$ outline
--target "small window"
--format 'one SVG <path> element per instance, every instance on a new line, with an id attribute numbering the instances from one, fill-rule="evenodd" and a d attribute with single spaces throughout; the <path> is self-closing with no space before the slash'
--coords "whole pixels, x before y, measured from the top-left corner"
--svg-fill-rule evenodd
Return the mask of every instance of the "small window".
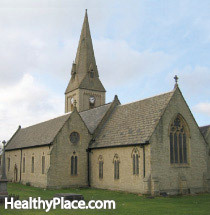
<path id="1" fill-rule="evenodd" d="M 77 175 L 77 169 L 78 161 L 77 156 L 73 155 L 72 157 L 71 155 L 71 175 Z"/>
<path id="2" fill-rule="evenodd" d="M 42 174 L 46 173 L 45 172 L 45 156 L 42 156 Z"/>
<path id="3" fill-rule="evenodd" d="M 117 179 L 115 180 L 119 179 L 119 171 L 120 173 L 119 169 L 119 165 L 120 161 L 119 160 L 119 156 L 116 154 L 115 154 L 113 162 L 114 162 L 114 179 Z"/>
<path id="4" fill-rule="evenodd" d="M 32 157 L 31 169 L 31 173 L 34 173 L 34 157 Z"/>
<path id="5" fill-rule="evenodd" d="M 99 159 L 99 179 L 103 179 L 103 158 L 100 154 Z"/>
<path id="6" fill-rule="evenodd" d="M 72 112 L 74 108 L 74 98 L 72 98 L 74 97 L 70 98 L 70 102 L 71 110 Z"/>
<path id="7" fill-rule="evenodd" d="M 90 77 L 93 78 L 94 78 L 94 71 L 92 69 L 90 72 Z"/>
<path id="8" fill-rule="evenodd" d="M 23 173 L 25 173 L 25 157 L 23 157 Z"/>
<path id="9" fill-rule="evenodd" d="M 8 173 L 10 170 L 10 158 L 6 159 L 8 160 Z"/>

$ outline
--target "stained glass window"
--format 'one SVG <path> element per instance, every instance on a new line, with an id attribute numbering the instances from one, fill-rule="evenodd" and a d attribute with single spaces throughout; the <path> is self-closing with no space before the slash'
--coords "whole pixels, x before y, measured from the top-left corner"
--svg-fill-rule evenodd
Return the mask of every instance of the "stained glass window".
<path id="1" fill-rule="evenodd" d="M 177 116 L 175 120 L 173 122 L 170 127 L 170 161 L 173 165 L 173 163 L 179 164 L 188 163 L 187 152 L 187 140 L 188 142 L 187 130 L 186 126 L 183 120 L 180 116 Z"/>

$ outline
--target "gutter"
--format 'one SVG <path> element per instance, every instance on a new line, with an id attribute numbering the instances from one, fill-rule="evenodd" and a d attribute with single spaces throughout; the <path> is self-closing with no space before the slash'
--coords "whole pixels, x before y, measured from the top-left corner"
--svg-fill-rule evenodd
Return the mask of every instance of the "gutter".
<path id="1" fill-rule="evenodd" d="M 5 151 L 8 151 L 19 150 L 31 148 L 42 147 L 47 146 L 51 146 L 52 145 L 52 141 L 51 143 L 40 145 L 29 146 L 17 148 L 9 149 L 5 149 Z"/>
<path id="2" fill-rule="evenodd" d="M 127 145 L 123 144 L 119 145 L 107 146 L 91 147 L 93 148 L 90 147 L 88 148 L 89 150 L 96 149 L 112 148 L 127 147 L 134 146 L 138 146 L 142 147 L 149 144 L 149 141 L 146 141 L 142 143 L 141 143 L 125 144 Z M 93 138 L 92 142 L 96 141 L 94 139 Z"/>

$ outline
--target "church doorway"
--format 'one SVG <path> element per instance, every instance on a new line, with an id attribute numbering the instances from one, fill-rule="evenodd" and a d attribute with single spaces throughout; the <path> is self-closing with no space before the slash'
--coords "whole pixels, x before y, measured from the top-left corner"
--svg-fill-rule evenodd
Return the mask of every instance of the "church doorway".
<path id="1" fill-rule="evenodd" d="M 17 165 L 15 163 L 14 172 L 14 182 L 17 182 L 18 178 L 18 172 Z"/>

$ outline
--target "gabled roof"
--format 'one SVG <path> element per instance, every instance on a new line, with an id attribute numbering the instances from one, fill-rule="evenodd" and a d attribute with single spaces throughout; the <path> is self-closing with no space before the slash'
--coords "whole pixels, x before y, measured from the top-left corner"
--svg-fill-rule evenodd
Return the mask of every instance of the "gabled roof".
<path id="1" fill-rule="evenodd" d="M 98 148 L 111 147 L 131 145 L 144 143 L 149 140 L 166 107 L 170 100 L 174 92 L 174 91 L 167 93 L 135 102 L 128 104 L 122 105 L 118 105 L 113 113 L 106 123 L 106 124 L 98 136 L 95 140 L 90 146 L 90 148 Z"/>
<path id="2" fill-rule="evenodd" d="M 9 141 L 6 147 L 6 150 L 11 150 L 25 148 L 36 147 L 41 146 L 48 145 L 52 143 L 57 134 L 63 126 L 65 122 L 69 119 L 71 113 L 69 113 L 64 115 L 44 122 L 31 126 L 24 128 L 18 130 Z M 90 133 L 93 133 L 104 116 L 108 110 L 111 104 L 111 103 L 89 110 L 85 111 L 79 113 L 81 117 L 88 129 Z"/>
<path id="3" fill-rule="evenodd" d="M 200 127 L 201 133 L 202 133 L 205 138 L 206 136 L 208 133 L 209 130 L 210 132 L 210 125 L 206 125 L 208 126 L 204 126 Z"/>

